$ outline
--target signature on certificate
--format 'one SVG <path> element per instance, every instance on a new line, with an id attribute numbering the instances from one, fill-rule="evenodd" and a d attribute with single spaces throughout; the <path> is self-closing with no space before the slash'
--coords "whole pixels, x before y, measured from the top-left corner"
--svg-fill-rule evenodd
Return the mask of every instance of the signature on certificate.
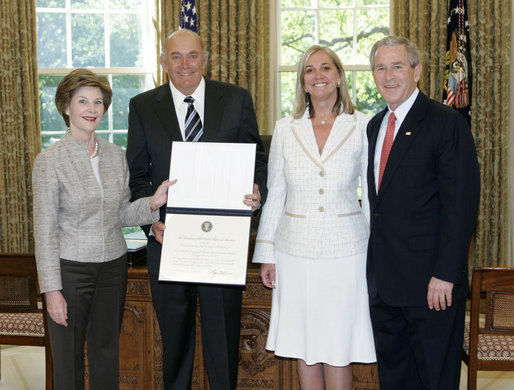
<path id="1" fill-rule="evenodd" d="M 221 270 L 213 269 L 208 274 L 211 278 L 220 275 L 224 275 L 224 276 L 229 274 L 229 272 Z"/>

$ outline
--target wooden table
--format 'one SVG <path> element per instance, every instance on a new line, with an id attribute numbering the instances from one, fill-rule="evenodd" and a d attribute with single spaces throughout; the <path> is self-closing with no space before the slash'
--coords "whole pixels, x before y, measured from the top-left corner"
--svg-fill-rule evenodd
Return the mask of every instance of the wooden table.
<path id="1" fill-rule="evenodd" d="M 162 377 L 162 347 L 159 328 L 153 308 L 148 274 L 145 266 L 138 266 L 129 269 L 129 274 L 125 310 L 120 339 L 120 389 L 146 390 L 163 388 Z M 258 276 L 258 268 L 254 265 L 249 265 L 247 284 L 243 297 L 243 303 L 241 325 L 240 354 L 238 389 L 261 389 L 288 390 L 299 389 L 297 378 L 295 360 L 276 357 L 265 349 L 270 314 L 271 298 L 271 291 L 263 287 Z M 353 364 L 354 389 L 378 389 L 377 370 L 375 364 Z M 199 313 L 197 313 L 197 341 L 193 374 L 193 390 L 209 390 L 207 374 L 204 368 L 199 321 Z M 86 382 L 88 377 L 86 369 Z"/>
<path id="2" fill-rule="evenodd" d="M 148 273 L 145 265 L 137 265 L 129 268 L 125 308 L 120 338 L 120 390 L 150 390 L 163 388 L 162 369 L 162 345 L 159 327 L 153 308 Z M 300 389 L 297 378 L 295 360 L 276 357 L 272 353 L 265 350 L 269 324 L 271 304 L 271 290 L 263 287 L 258 274 L 259 266 L 249 262 L 246 287 L 243 296 L 239 361 L 238 389 L 245 390 L 271 389 L 276 390 L 293 390 Z M 197 310 L 197 335 L 192 384 L 192 390 L 209 390 L 207 374 L 203 362 L 200 325 L 200 314 Z M 379 389 L 376 364 L 353 364 L 353 390 Z M 145 254 L 144 248 L 138 253 L 133 253 L 134 259 L 138 259 Z M 252 234 L 249 253 L 252 254 L 255 235 Z M 88 387 L 88 371 L 86 366 L 86 390 Z"/>

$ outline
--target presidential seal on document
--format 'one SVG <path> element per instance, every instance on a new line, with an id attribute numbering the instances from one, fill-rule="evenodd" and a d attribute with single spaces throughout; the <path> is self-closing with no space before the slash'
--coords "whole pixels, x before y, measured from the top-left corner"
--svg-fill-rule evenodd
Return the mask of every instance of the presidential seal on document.
<path id="1" fill-rule="evenodd" d="M 206 232 L 206 233 L 211 231 L 213 226 L 211 225 L 213 224 L 209 221 L 204 221 L 201 227 L 204 232 Z"/>
<path id="2" fill-rule="evenodd" d="M 239 143 L 173 142 L 170 169 L 170 178 L 177 178 L 177 183 L 169 189 L 159 279 L 165 281 L 217 284 L 245 285 L 246 277 L 250 224 L 252 212 L 251 207 L 243 203 L 244 195 L 252 193 L 256 145 Z"/>

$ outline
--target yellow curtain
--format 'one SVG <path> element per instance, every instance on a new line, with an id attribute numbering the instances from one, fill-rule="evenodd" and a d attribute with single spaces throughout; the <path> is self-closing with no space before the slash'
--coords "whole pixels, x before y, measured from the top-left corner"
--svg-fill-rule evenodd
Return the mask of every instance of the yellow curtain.
<path id="1" fill-rule="evenodd" d="M 2 113 L 0 125 L 0 252 L 10 252 L 14 253 L 33 252 L 34 246 L 32 219 L 31 169 L 35 157 L 41 149 L 38 91 L 36 17 L 35 1 L 29 0 L 10 1 L 2 0 L 0 10 L 0 21 L 2 29 L 0 40 L 1 63 L 0 68 L 0 105 Z"/>
<path id="2" fill-rule="evenodd" d="M 448 13 L 448 0 L 427 0 L 422 2 L 415 0 L 393 0 L 391 5 L 392 25 L 392 34 L 405 37 L 417 44 L 422 54 L 423 73 L 419 83 L 420 90 L 432 98 L 440 101 L 442 95 L 445 64 L 446 40 L 446 24 Z"/>
<path id="3" fill-rule="evenodd" d="M 472 118 L 471 127 L 476 142 L 481 172 L 481 198 L 475 238 L 472 244 L 470 262 L 472 266 L 503 266 L 508 264 L 507 251 L 509 242 L 508 231 L 508 152 L 510 64 L 511 1 L 491 0 L 467 0 L 470 31 L 472 74 Z M 429 0 L 421 2 L 414 0 L 392 0 L 392 18 L 393 34 L 405 36 L 417 44 L 424 55 L 424 70 L 419 88 L 436 100 L 441 100 L 445 66 L 446 36 L 446 21 L 448 14 L 449 0 Z"/>
<path id="4" fill-rule="evenodd" d="M 208 78 L 233 83 L 248 89 L 252 96 L 260 130 L 267 129 L 269 110 L 269 84 L 270 80 L 269 69 L 269 0 L 219 0 L 209 1 L 195 0 L 198 16 L 199 33 L 209 54 L 209 62 L 205 73 Z M 178 29 L 179 19 L 180 0 L 157 0 L 159 4 L 160 31 L 158 35 L 158 52 L 160 53 L 165 38 L 172 32 Z M 165 79 L 161 72 L 160 83 Z"/>

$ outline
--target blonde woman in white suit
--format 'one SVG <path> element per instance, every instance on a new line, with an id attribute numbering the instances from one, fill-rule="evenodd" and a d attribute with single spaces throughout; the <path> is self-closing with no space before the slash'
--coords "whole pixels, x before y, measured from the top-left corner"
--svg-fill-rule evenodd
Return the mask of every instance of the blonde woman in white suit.
<path id="1" fill-rule="evenodd" d="M 260 275 L 265 286 L 274 289 L 269 333 L 266 348 L 279 356 L 298 359 L 298 374 L 302 389 L 351 389 L 352 381 L 351 362 L 376 362 L 368 305 L 368 297 L 365 272 L 367 246 L 369 235 L 369 211 L 366 180 L 367 158 L 366 128 L 369 118 L 355 109 L 349 96 L 346 78 L 341 62 L 335 53 L 327 47 L 313 46 L 304 53 L 298 67 L 294 114 L 277 122 L 274 132 L 269 155 L 268 196 L 260 222 L 253 262 L 262 263 Z M 362 181 L 362 207 L 359 202 L 357 190 L 360 176 Z"/>

